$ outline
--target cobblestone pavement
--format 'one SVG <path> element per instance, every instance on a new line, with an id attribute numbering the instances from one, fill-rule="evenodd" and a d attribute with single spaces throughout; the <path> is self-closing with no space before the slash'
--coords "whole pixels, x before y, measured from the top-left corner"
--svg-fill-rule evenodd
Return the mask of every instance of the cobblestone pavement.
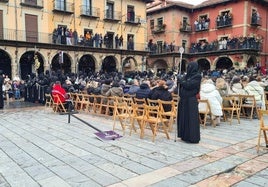
<path id="1" fill-rule="evenodd" d="M 220 126 L 201 128 L 201 142 L 197 144 L 189 144 L 179 141 L 174 142 L 174 133 L 171 133 L 172 140 L 167 140 L 162 133 L 158 133 L 155 143 L 151 141 L 150 130 L 146 131 L 144 139 L 139 139 L 139 133 L 133 133 L 130 137 L 128 128 L 123 137 L 114 141 L 101 141 L 94 136 L 96 131 L 73 117 L 68 124 L 68 116 L 53 113 L 51 109 L 36 105 L 30 105 L 22 109 L 23 103 L 12 106 L 6 106 L 4 110 L 0 111 L 0 187 L 17 187 L 53 186 L 57 187 L 82 186 L 136 187 L 148 186 L 152 187 L 195 186 L 199 187 L 208 186 L 214 187 L 231 186 L 268 186 L 268 150 L 262 147 L 257 155 L 256 148 L 259 124 L 257 120 L 242 119 L 239 125 L 235 119 L 232 125 L 222 122 Z M 113 126 L 113 121 L 111 117 L 100 116 L 83 113 L 75 114 L 102 130 L 111 130 Z M 118 121 L 115 132 L 123 134 Z"/>

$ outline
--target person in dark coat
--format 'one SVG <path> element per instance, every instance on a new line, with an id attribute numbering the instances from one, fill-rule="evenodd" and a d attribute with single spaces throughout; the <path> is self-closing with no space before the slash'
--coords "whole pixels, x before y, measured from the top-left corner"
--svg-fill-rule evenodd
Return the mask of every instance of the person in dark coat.
<path id="1" fill-rule="evenodd" d="M 152 90 L 151 91 L 149 95 L 149 99 L 156 100 L 161 99 L 159 100 L 168 101 L 172 101 L 172 95 L 168 90 L 168 85 L 167 87 L 166 82 L 165 80 L 161 80 L 158 82 L 158 86 L 156 87 Z M 170 111 L 171 111 L 171 105 L 164 105 L 164 110 L 165 112 Z"/>
<path id="2" fill-rule="evenodd" d="M 3 72 L 4 71 L 0 70 L 0 109 L 3 109 L 4 108 L 4 104 L 3 91 L 2 87 L 4 82 Z"/>
<path id="3" fill-rule="evenodd" d="M 198 102 L 196 96 L 199 93 L 201 80 L 201 75 L 199 71 L 198 63 L 194 62 L 190 62 L 188 65 L 187 69 L 187 73 L 185 77 L 181 77 L 179 74 L 178 76 L 179 92 L 180 100 L 178 106 L 178 114 L 177 119 L 178 137 L 179 137 L 184 141 L 190 143 L 199 143 L 200 139 L 200 126 L 199 119 Z"/>
<path id="4" fill-rule="evenodd" d="M 147 81 L 145 81 L 140 84 L 140 88 L 136 91 L 136 98 L 141 99 L 145 98 L 146 99 L 147 99 L 149 95 L 151 90 L 149 86 L 149 82 Z"/>

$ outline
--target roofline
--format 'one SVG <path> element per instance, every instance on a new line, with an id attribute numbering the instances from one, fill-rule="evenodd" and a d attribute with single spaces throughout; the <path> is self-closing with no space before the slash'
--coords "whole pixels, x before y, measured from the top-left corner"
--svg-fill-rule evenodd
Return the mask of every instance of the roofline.
<path id="1" fill-rule="evenodd" d="M 165 11 L 169 9 L 175 8 L 174 9 L 178 8 L 183 9 L 187 12 L 193 12 L 193 11 L 209 7 L 214 7 L 218 5 L 229 3 L 232 3 L 240 1 L 238 0 L 222 0 L 221 2 L 217 2 L 212 4 L 208 4 L 202 5 L 202 3 L 198 5 L 190 5 L 182 3 L 183 4 L 178 3 L 170 4 L 165 7 L 158 8 L 154 10 L 148 11 L 147 12 L 148 15 L 155 13 L 153 12 Z M 250 0 L 258 3 L 263 4 L 267 6 L 268 6 L 268 1 L 264 0 L 260 0 L 256 1 L 257 0 Z M 154 7 L 150 7 L 148 8 L 152 8 Z M 157 5 L 159 5 L 158 3 Z"/>

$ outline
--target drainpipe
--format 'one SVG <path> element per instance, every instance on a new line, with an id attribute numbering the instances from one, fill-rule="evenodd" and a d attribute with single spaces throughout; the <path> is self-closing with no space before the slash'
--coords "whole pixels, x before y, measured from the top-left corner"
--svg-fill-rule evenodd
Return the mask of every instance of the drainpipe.
<path id="1" fill-rule="evenodd" d="M 18 23 L 17 19 L 18 20 L 17 5 L 17 0 L 13 1 L 15 2 L 15 17 L 14 15 L 15 21 L 15 40 L 18 41 Z M 21 76 L 20 68 L 18 60 L 18 47 L 16 42 L 15 58 L 15 64 L 17 64 L 17 70 L 18 76 Z"/>

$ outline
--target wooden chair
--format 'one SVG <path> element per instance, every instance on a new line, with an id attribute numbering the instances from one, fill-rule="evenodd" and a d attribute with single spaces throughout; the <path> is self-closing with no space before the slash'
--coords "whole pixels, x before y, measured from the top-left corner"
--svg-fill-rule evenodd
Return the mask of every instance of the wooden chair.
<path id="1" fill-rule="evenodd" d="M 159 104 L 158 100 L 155 100 L 147 98 L 147 101 L 148 105 L 153 106 L 158 106 Z"/>
<path id="2" fill-rule="evenodd" d="M 51 94 L 46 93 L 45 96 L 45 107 L 50 107 L 48 108 L 52 107 L 53 102 Z"/>
<path id="3" fill-rule="evenodd" d="M 241 107 L 241 115 L 242 117 L 246 117 L 250 119 L 251 120 L 252 120 L 254 115 L 254 110 L 256 113 L 257 118 L 259 116 L 258 114 L 258 110 L 261 109 L 257 106 L 256 102 L 255 97 L 254 95 L 240 95 Z M 247 111 L 248 112 L 249 110 L 250 114 L 248 115 Z"/>
<path id="4" fill-rule="evenodd" d="M 141 104 L 147 104 L 147 102 L 145 98 L 138 98 L 134 97 L 133 100 L 134 98 L 134 103 Z"/>
<path id="5" fill-rule="evenodd" d="M 267 130 L 268 132 L 268 125 L 267 123 L 268 119 L 267 121 L 268 114 L 268 110 L 259 110 L 259 115 L 260 123 L 259 132 L 257 146 L 257 152 L 259 152 L 260 142 L 261 137 L 261 133 L 263 133 L 266 146 L 267 149 L 268 147 L 268 138 L 266 132 Z M 265 119 L 266 117 L 266 120 Z M 266 122 L 266 125 L 265 123 Z"/>
<path id="6" fill-rule="evenodd" d="M 67 113 L 67 108 L 65 108 L 66 103 L 62 103 L 60 100 L 60 98 L 57 94 L 53 94 L 52 97 L 53 102 L 52 107 L 53 111 L 56 112 L 63 113 Z M 56 102 L 53 101 L 56 100 Z"/>
<path id="7" fill-rule="evenodd" d="M 86 106 L 85 111 L 88 112 L 95 110 L 94 109 L 94 95 L 90 94 L 85 94 L 84 97 L 85 103 L 86 101 Z"/>
<path id="8" fill-rule="evenodd" d="M 230 116 L 229 119 L 230 117 L 229 121 L 230 125 L 232 124 L 233 117 L 236 116 L 239 124 L 240 124 L 240 109 L 241 111 L 240 104 L 240 100 L 237 100 L 237 98 L 233 96 L 225 96 L 227 97 L 222 97 L 224 103 L 225 102 L 229 102 L 230 104 L 230 106 L 222 106 L 223 116 L 225 121 L 227 121 L 228 116 Z"/>
<path id="9" fill-rule="evenodd" d="M 264 93 L 265 98 L 265 102 L 266 110 L 268 110 L 268 91 L 265 91 L 265 95 Z"/>
<path id="10" fill-rule="evenodd" d="M 131 113 L 132 113 L 129 106 L 128 106 L 127 102 L 125 102 L 123 98 L 117 97 L 115 97 L 114 100 L 114 106 L 113 119 L 114 121 L 113 128 L 114 131 L 116 123 L 117 119 L 119 121 L 123 131 L 123 134 L 125 134 L 126 127 L 130 124 L 131 118 Z M 135 130 L 136 132 L 136 129 Z"/>
<path id="11" fill-rule="evenodd" d="M 130 116 L 131 121 L 130 122 L 131 126 L 130 127 L 130 136 L 132 133 L 133 128 L 135 130 L 136 130 L 135 123 L 137 123 L 139 127 L 140 131 L 140 138 L 144 138 L 145 124 L 143 120 L 145 115 L 145 108 L 146 104 L 133 103 L 132 106 L 132 112 Z"/>
<path id="12" fill-rule="evenodd" d="M 199 105 L 198 104 L 199 110 L 199 115 L 200 125 L 201 125 L 205 128 L 207 123 L 207 119 L 210 119 L 210 123 L 214 125 L 212 126 L 217 127 L 215 126 L 217 125 L 212 123 L 212 117 L 211 112 L 210 105 L 207 99 L 200 99 L 199 101 L 198 99 Z"/>
<path id="13" fill-rule="evenodd" d="M 172 93 L 172 98 L 174 101 L 174 102 L 178 101 L 179 97 L 178 94 Z"/>
<path id="14" fill-rule="evenodd" d="M 75 105 L 75 109 L 79 111 L 85 111 L 87 110 L 87 106 L 88 104 L 85 98 L 85 96 L 86 94 L 81 93 L 77 93 L 76 96 Z"/>
<path id="15" fill-rule="evenodd" d="M 160 130 L 161 126 L 163 130 L 168 140 L 169 139 L 170 139 L 168 128 L 169 128 L 168 123 L 169 120 L 162 117 L 159 106 L 155 106 L 145 105 L 145 114 L 143 118 L 143 128 L 148 124 L 152 132 L 152 140 L 154 143 L 157 132 Z"/>
<path id="16" fill-rule="evenodd" d="M 102 102 L 103 96 L 101 95 L 94 95 L 94 110 L 93 110 L 95 114 L 101 114 L 102 110 Z"/>
<path id="17" fill-rule="evenodd" d="M 177 109 L 174 101 L 172 100 L 173 101 L 168 101 L 158 100 L 160 109 L 160 114 L 162 118 L 167 119 L 168 119 L 168 126 L 169 132 L 171 132 L 173 128 L 173 124 L 174 124 L 177 113 Z M 170 110 L 166 111 L 165 110 L 166 108 L 170 108 Z"/>

